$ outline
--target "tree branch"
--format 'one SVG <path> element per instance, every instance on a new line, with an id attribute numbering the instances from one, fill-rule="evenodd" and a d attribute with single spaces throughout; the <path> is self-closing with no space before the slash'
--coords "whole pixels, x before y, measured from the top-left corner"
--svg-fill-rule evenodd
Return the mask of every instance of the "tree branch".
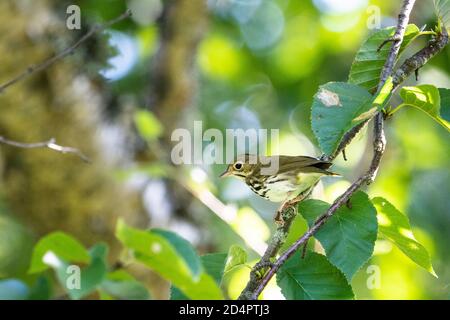
<path id="1" fill-rule="evenodd" d="M 400 50 L 406 28 L 409 21 L 409 17 L 415 2 L 415 0 L 405 0 L 399 14 L 395 34 L 390 38 L 386 40 L 380 45 L 380 49 L 389 42 L 393 42 L 387 59 L 381 73 L 380 81 L 378 87 L 378 91 L 382 88 L 386 81 L 391 75 Z M 345 134 L 338 147 L 332 155 L 328 157 L 321 157 L 327 161 L 332 161 L 347 147 L 354 138 L 370 120 L 370 118 L 354 127 Z M 421 67 L 419 67 L 404 75 L 406 76 L 402 79 L 398 79 L 398 82 L 394 81 L 394 91 L 411 73 Z"/>
<path id="2" fill-rule="evenodd" d="M 62 146 L 57 144 L 55 139 L 53 138 L 47 141 L 34 143 L 24 143 L 11 140 L 7 139 L 0 135 L 0 143 L 19 148 L 28 149 L 42 148 L 46 148 L 65 154 L 73 154 L 77 156 L 87 163 L 91 162 L 89 158 L 85 155 L 78 149 L 71 147 Z"/>
<path id="3" fill-rule="evenodd" d="M 398 56 L 401 46 L 407 25 L 408 25 L 410 15 L 415 3 L 415 0 L 404 0 L 398 18 L 396 30 L 392 39 L 392 45 L 386 61 L 382 70 L 378 87 L 378 91 L 382 88 L 388 78 L 392 75 L 394 66 Z"/>
<path id="4" fill-rule="evenodd" d="M 295 214 L 289 217 L 290 219 L 286 221 L 289 225 L 281 235 L 276 232 L 270 241 L 268 249 L 261 259 L 252 270 L 250 276 L 250 280 L 238 299 L 248 300 L 256 300 L 272 278 L 285 262 L 321 228 L 326 222 L 330 218 L 336 213 L 338 209 L 347 203 L 347 202 L 356 191 L 365 184 L 369 184 L 375 179 L 385 149 L 386 141 L 384 134 L 384 122 L 383 115 L 380 111 L 375 117 L 374 132 L 374 141 L 373 145 L 374 153 L 371 164 L 367 172 L 356 180 L 342 195 L 337 198 L 326 212 L 320 217 L 317 220 L 312 227 L 280 256 L 273 265 L 270 260 L 275 258 L 279 250 L 286 239 L 291 222 L 295 218 Z M 393 68 L 399 52 L 405 31 L 415 0 L 404 0 L 399 16 L 395 34 L 391 40 L 392 45 L 386 61 L 381 73 L 378 88 L 378 93 L 393 72 Z M 340 146 L 342 151 L 367 122 L 365 122 L 345 136 L 343 141 Z M 268 262 L 270 269 L 262 278 L 258 276 L 258 270 Z M 334 159 L 340 151 L 331 155 L 330 159 Z M 295 207 L 290 209 L 295 211 Z"/>
<path id="5" fill-rule="evenodd" d="M 29 66 L 28 68 L 18 75 L 12 79 L 0 85 L 0 95 L 6 89 L 11 86 L 15 84 L 34 73 L 42 71 L 46 69 L 58 61 L 73 53 L 78 47 L 95 34 L 100 32 L 121 21 L 131 16 L 131 11 L 127 10 L 127 11 L 115 18 L 103 24 L 96 25 L 83 36 L 76 42 L 71 46 L 54 56 L 38 64 Z"/>
<path id="6" fill-rule="evenodd" d="M 443 27 L 441 32 L 439 33 L 429 41 L 427 46 L 419 51 L 411 57 L 405 60 L 405 61 L 396 71 L 393 76 L 393 81 L 394 87 L 398 87 L 402 82 L 412 74 L 418 70 L 428 62 L 432 58 L 442 50 L 449 42 L 449 36 L 447 31 L 445 27 Z"/>

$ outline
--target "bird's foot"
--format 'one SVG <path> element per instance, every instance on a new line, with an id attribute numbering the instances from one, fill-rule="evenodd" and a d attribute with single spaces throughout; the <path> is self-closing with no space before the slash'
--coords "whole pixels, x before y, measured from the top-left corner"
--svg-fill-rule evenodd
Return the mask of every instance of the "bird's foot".
<path id="1" fill-rule="evenodd" d="M 260 262 L 255 265 L 253 269 L 254 271 L 255 276 L 259 279 L 262 279 L 270 270 L 273 266 L 274 264 L 271 262 L 265 261 L 267 262 Z"/>
<path id="2" fill-rule="evenodd" d="M 285 220 L 283 216 L 285 211 L 289 209 L 290 208 L 294 208 L 295 210 L 295 206 L 300 200 L 299 196 L 295 198 L 290 200 L 285 201 L 277 211 L 277 212 L 274 218 L 275 223 L 279 226 L 283 226 L 285 222 Z"/>
<path id="3" fill-rule="evenodd" d="M 274 222 L 279 226 L 283 226 L 285 222 L 283 216 L 283 209 L 281 208 L 279 209 L 278 209 L 276 214 L 274 218 Z"/>

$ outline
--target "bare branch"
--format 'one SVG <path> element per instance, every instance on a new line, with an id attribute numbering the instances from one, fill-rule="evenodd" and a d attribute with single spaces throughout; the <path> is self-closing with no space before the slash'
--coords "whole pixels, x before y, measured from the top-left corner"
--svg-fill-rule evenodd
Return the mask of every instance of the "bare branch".
<path id="1" fill-rule="evenodd" d="M 71 46 L 54 56 L 38 64 L 29 66 L 28 68 L 18 75 L 12 79 L 0 85 L 0 95 L 6 89 L 11 86 L 15 84 L 34 73 L 42 71 L 46 69 L 58 61 L 73 53 L 78 47 L 95 34 L 100 32 L 121 21 L 131 16 L 131 11 L 127 10 L 126 12 L 115 18 L 103 24 L 96 25 L 76 42 Z"/>
<path id="2" fill-rule="evenodd" d="M 384 133 L 384 122 L 383 115 L 380 111 L 375 117 L 374 130 L 374 141 L 373 145 L 374 153 L 370 167 L 367 172 L 358 178 L 342 195 L 338 197 L 324 214 L 318 218 L 312 227 L 280 256 L 263 277 L 258 277 L 257 272 L 262 264 L 266 262 L 266 253 L 263 257 L 255 266 L 252 270 L 249 281 L 238 299 L 248 300 L 256 300 L 272 278 L 285 262 L 319 230 L 326 222 L 330 218 L 336 213 L 339 208 L 346 204 L 354 193 L 364 185 L 372 182 L 376 177 L 383 154 L 385 149 L 386 141 Z M 395 34 L 391 40 L 392 44 L 390 51 L 380 76 L 380 81 L 378 85 L 379 92 L 387 80 L 392 75 L 394 65 L 398 55 L 410 14 L 415 3 L 415 0 L 404 0 L 399 16 Z M 341 143 L 342 151 L 367 122 L 358 126 L 346 136 L 345 141 Z M 287 236 L 289 229 L 283 235 L 283 240 L 279 246 L 271 250 L 270 254 L 273 259 L 277 254 Z M 270 241 L 268 250 L 271 249 L 271 243 L 279 243 L 279 235 L 275 234 Z M 340 151 L 331 156 L 333 160 L 339 153 Z M 292 218 L 287 222 L 291 223 L 295 216 L 295 213 Z"/>
<path id="3" fill-rule="evenodd" d="M 53 138 L 47 141 L 34 143 L 27 143 L 19 142 L 7 139 L 0 135 L 0 143 L 19 148 L 27 149 L 46 148 L 65 154 L 73 154 L 79 157 L 85 162 L 90 163 L 90 159 L 85 155 L 78 149 L 71 147 L 62 146 L 57 144 L 55 139 Z"/>

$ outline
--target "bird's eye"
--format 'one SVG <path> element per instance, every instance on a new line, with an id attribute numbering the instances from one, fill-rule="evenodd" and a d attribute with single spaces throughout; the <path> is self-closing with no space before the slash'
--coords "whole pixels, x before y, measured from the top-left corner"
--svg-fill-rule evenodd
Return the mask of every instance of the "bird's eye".
<path id="1" fill-rule="evenodd" d="M 238 162 L 234 164 L 235 171 L 236 170 L 240 170 L 244 167 L 243 166 L 242 162 Z"/>

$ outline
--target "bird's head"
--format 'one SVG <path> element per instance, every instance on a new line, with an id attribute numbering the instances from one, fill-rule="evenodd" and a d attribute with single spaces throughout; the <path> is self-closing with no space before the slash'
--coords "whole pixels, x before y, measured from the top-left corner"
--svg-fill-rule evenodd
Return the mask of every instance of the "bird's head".
<path id="1" fill-rule="evenodd" d="M 219 176 L 222 177 L 234 176 L 244 180 L 250 175 L 251 175 L 258 166 L 258 160 L 256 156 L 245 154 L 247 155 L 242 155 L 237 157 L 237 158 L 233 163 L 229 164 L 225 172 L 224 172 Z"/>

